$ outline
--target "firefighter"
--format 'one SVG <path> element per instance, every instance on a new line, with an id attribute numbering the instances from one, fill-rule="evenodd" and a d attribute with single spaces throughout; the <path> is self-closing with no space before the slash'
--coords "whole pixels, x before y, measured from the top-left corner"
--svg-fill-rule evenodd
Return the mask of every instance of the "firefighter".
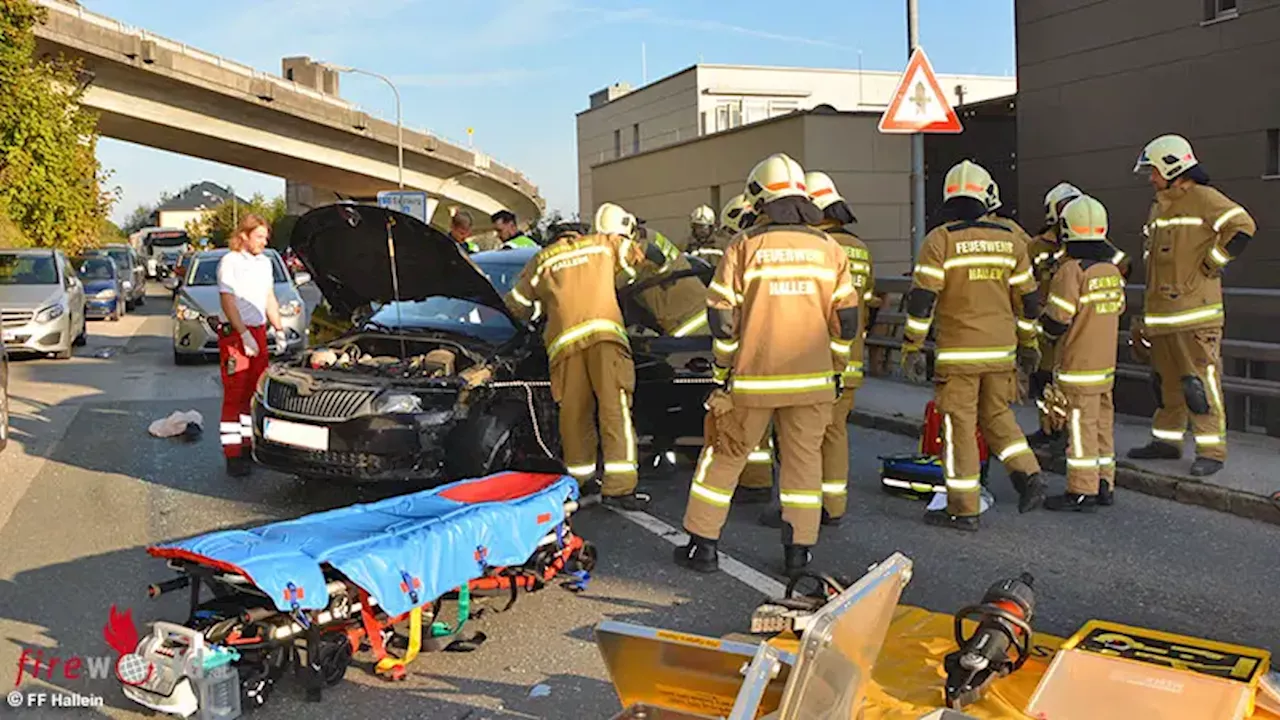
<path id="1" fill-rule="evenodd" d="M 630 409 L 635 386 L 634 366 L 615 291 L 615 276 L 646 261 L 646 254 L 634 240 L 635 218 L 617 205 L 606 204 L 598 214 L 594 235 L 580 236 L 570 232 L 536 254 L 525 267 L 506 300 L 508 306 L 519 318 L 535 320 L 545 314 L 544 340 L 549 361 L 553 397 L 560 407 L 559 424 L 567 471 L 584 486 L 596 475 L 598 439 L 604 456 L 604 473 L 601 488 L 602 502 L 629 510 L 644 509 L 650 498 L 637 490 L 636 440 Z M 648 260 L 661 264 L 666 259 L 659 256 Z M 600 437 L 593 415 L 599 413 Z"/>
<path id="2" fill-rule="evenodd" d="M 493 213 L 490 217 L 500 239 L 502 248 L 539 248 L 539 244 L 518 228 L 516 215 L 507 209 Z"/>
<path id="3" fill-rule="evenodd" d="M 1066 252 L 1051 281 L 1046 308 L 1041 321 L 1043 332 L 1055 342 L 1058 351 L 1053 378 L 1054 395 L 1064 397 L 1067 420 L 1067 493 L 1045 499 L 1046 510 L 1091 512 L 1099 505 L 1113 505 L 1115 467 L 1113 425 L 1114 417 L 1113 390 L 1120 317 L 1125 308 L 1125 280 L 1114 260 L 1114 249 L 1107 241 L 1108 222 L 1105 207 L 1094 198 L 1083 195 L 1070 201 L 1061 212 L 1059 236 Z"/>
<path id="4" fill-rule="evenodd" d="M 1129 450 L 1128 457 L 1136 459 L 1180 459 L 1189 418 L 1197 454 L 1189 473 L 1200 478 L 1220 471 L 1226 458 L 1226 423 L 1221 384 L 1221 346 L 1224 316 L 1221 275 L 1226 265 L 1241 255 L 1256 232 L 1256 223 L 1246 210 L 1209 184 L 1209 178 L 1185 137 L 1164 134 L 1146 145 L 1135 166 L 1135 173 L 1146 172 L 1157 193 L 1144 228 L 1147 271 L 1143 325 L 1144 336 L 1151 342 L 1152 379 L 1158 407 L 1152 421 L 1153 440 L 1146 446 Z"/>
<path id="5" fill-rule="evenodd" d="M 690 233 L 684 244 L 684 252 L 691 252 L 697 248 L 705 246 L 709 243 L 716 228 L 716 213 L 712 208 L 706 205 L 699 205 L 690 213 Z"/>
<path id="6" fill-rule="evenodd" d="M 714 268 L 718 265 L 725 249 L 734 236 L 743 228 L 737 223 L 745 206 L 745 195 L 737 195 L 727 203 L 721 213 L 720 224 L 704 237 L 699 237 L 696 233 L 691 236 L 686 246 L 685 252 L 692 256 L 702 259 Z M 726 217 L 726 212 L 731 208 L 736 209 L 732 217 Z"/>
<path id="7" fill-rule="evenodd" d="M 247 476 L 252 470 L 251 445 L 253 430 L 251 403 L 258 381 L 268 365 L 267 324 L 271 326 L 279 347 L 284 347 L 285 338 L 274 287 L 272 262 L 264 253 L 270 234 L 269 225 L 260 215 L 250 213 L 241 217 L 235 232 L 229 239 L 229 251 L 219 261 L 217 271 L 220 304 L 218 335 L 220 370 L 223 392 L 220 426 L 220 437 L 228 475 L 239 477 Z"/>
<path id="8" fill-rule="evenodd" d="M 1067 203 L 1083 194 L 1079 189 L 1067 182 L 1060 182 L 1048 191 L 1044 199 L 1045 215 L 1045 224 L 1031 240 L 1028 249 L 1031 262 L 1039 288 L 1039 298 L 1043 306 L 1048 286 L 1060 261 L 1066 256 L 1059 237 L 1060 211 Z M 1029 393 L 1036 401 L 1038 412 L 1038 429 L 1026 439 L 1031 447 L 1060 447 L 1064 440 L 1063 432 L 1054 430 L 1054 423 L 1043 400 L 1044 390 L 1052 380 L 1052 373 L 1055 361 L 1054 341 L 1045 335 L 1038 337 L 1040 361 L 1029 376 Z"/>
<path id="9" fill-rule="evenodd" d="M 1009 408 L 1016 395 L 1015 365 L 1027 370 L 1037 362 L 1035 320 L 1041 311 L 1033 272 L 1025 250 L 1007 226 L 983 220 L 991 177 L 983 168 L 967 160 L 951 168 L 945 177 L 942 222 L 926 236 L 907 301 L 908 314 L 902 348 L 904 362 L 920 351 L 936 311 L 938 318 L 935 364 L 936 404 L 943 416 L 944 470 L 948 501 L 946 510 L 928 511 L 924 519 L 928 524 L 972 531 L 979 529 L 980 497 L 980 468 L 976 432 L 979 426 L 993 452 L 1004 463 L 1019 494 L 1019 512 L 1034 510 L 1044 499 L 1044 484 L 1038 463 Z M 1010 287 L 1023 299 L 1022 324 L 1015 324 Z"/>
<path id="10" fill-rule="evenodd" d="M 772 422 L 776 425 L 781 462 L 780 482 L 785 570 L 792 575 L 808 566 L 818 536 L 822 506 L 821 445 L 848 356 L 844 351 L 861 330 L 858 303 L 844 251 L 823 232 L 812 228 L 823 216 L 806 194 L 803 169 L 789 157 L 777 153 L 760 162 L 749 175 L 746 196 L 762 220 L 730 243 L 707 294 L 709 326 L 714 339 L 715 377 L 725 383 L 708 398 L 707 443 L 699 458 L 683 523 L 690 536 L 688 544 L 675 550 L 675 563 L 705 573 L 718 569 L 716 543 L 753 442 Z"/>

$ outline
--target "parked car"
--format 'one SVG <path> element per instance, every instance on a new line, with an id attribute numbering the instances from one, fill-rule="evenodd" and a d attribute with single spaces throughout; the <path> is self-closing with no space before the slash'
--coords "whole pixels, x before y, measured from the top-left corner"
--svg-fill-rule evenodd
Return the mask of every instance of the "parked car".
<path id="1" fill-rule="evenodd" d="M 522 382 L 546 383 L 550 373 L 540 331 L 512 316 L 502 300 L 534 253 L 534 249 L 505 249 L 467 256 L 449 236 L 414 219 L 381 207 L 336 205 L 313 210 L 298 220 L 290 241 L 336 315 L 359 318 L 364 307 L 377 305 L 375 312 L 343 337 L 291 360 L 273 363 L 260 383 L 253 405 L 254 457 L 262 465 L 292 474 L 360 481 L 440 482 L 503 470 L 546 468 L 548 454 L 559 456 L 556 407 L 546 387 L 523 386 Z M 656 323 L 634 314 L 628 319 L 637 379 L 634 413 L 637 434 L 664 437 L 702 436 L 704 402 L 712 387 L 710 337 L 658 337 Z M 386 236 L 391 222 L 399 282 L 392 284 Z M 712 269 L 700 262 L 690 273 L 709 284 Z M 638 308 L 630 296 L 640 288 L 634 286 L 619 293 L 624 308 Z"/>
<path id="2" fill-rule="evenodd" d="M 187 252 L 186 245 L 177 247 L 166 247 L 154 249 L 151 261 L 155 262 L 155 275 L 157 279 L 163 280 L 173 276 L 180 259 Z"/>
<path id="3" fill-rule="evenodd" d="M 123 317 L 125 310 L 125 298 L 124 281 L 114 261 L 110 257 L 93 256 L 77 260 L 77 268 L 86 296 L 85 311 L 87 317 L 117 321 Z"/>
<path id="4" fill-rule="evenodd" d="M 126 244 L 110 244 L 86 251 L 85 255 L 105 255 L 111 257 L 116 263 L 121 275 L 124 279 L 122 283 L 125 291 L 126 310 L 132 310 L 136 307 L 145 304 L 146 288 L 146 270 L 142 263 L 141 259 L 133 248 Z"/>
<path id="5" fill-rule="evenodd" d="M 85 296 L 83 286 L 66 258 L 60 251 L 45 249 L 0 250 L 0 330 L 4 346 L 11 352 L 27 352 L 49 354 L 58 359 L 70 359 L 73 345 L 80 346 L 86 342 Z"/>
<path id="6" fill-rule="evenodd" d="M 185 364 L 218 354 L 216 325 L 220 304 L 217 276 L 217 264 L 228 251 L 223 249 L 198 252 L 190 261 L 185 276 L 177 286 L 173 312 L 173 355 L 176 364 Z M 270 351 L 274 353 L 300 351 L 307 346 L 308 311 L 296 285 L 311 282 L 306 273 L 291 276 L 276 250 L 268 249 L 264 253 L 272 260 L 276 295 L 287 337 L 287 348 L 275 347 L 275 341 L 271 340 Z"/>
<path id="7" fill-rule="evenodd" d="M 9 432 L 8 373 L 8 357 L 4 346 L 0 343 L 0 451 L 4 450 L 7 445 Z"/>

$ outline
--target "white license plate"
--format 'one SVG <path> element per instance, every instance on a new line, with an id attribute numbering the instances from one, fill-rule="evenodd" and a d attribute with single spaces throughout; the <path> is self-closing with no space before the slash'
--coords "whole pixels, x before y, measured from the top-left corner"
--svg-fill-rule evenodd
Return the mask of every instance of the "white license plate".
<path id="1" fill-rule="evenodd" d="M 329 447 L 329 428 L 321 426 L 316 426 L 297 423 L 271 418 L 264 418 L 264 438 L 269 441 L 319 451 L 327 451 Z"/>

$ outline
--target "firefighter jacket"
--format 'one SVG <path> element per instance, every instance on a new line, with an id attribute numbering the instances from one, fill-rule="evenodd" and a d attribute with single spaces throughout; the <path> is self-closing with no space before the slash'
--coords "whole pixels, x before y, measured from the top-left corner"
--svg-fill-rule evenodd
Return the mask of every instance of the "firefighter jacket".
<path id="1" fill-rule="evenodd" d="M 1194 184 L 1186 187 L 1173 187 L 1157 192 L 1145 229 L 1144 257 L 1147 271 L 1144 309 L 1144 326 L 1148 337 L 1195 329 L 1223 327 L 1224 312 L 1220 270 L 1243 251 L 1244 246 L 1257 230 L 1254 220 L 1243 208 L 1212 187 Z"/>
<path id="2" fill-rule="evenodd" d="M 1030 254 L 1030 247 L 1034 241 L 1032 237 L 1027 234 L 1024 228 L 1013 219 L 1004 217 L 992 212 L 983 216 L 982 220 L 1002 225 L 1009 228 L 1014 237 L 1014 242 L 1023 244 Z M 1015 315 L 1020 317 L 1022 313 L 1022 299 L 1015 289 L 1011 287 L 1012 301 Z M 1034 272 L 1034 259 L 1032 263 Z M 1043 282 L 1047 284 L 1047 279 Z"/>
<path id="3" fill-rule="evenodd" d="M 1025 245 L 1018 241 L 1008 226 L 980 219 L 955 221 L 938 226 L 927 235 L 914 271 L 904 339 L 913 343 L 922 343 L 937 315 L 935 367 L 940 375 L 990 372 L 1013 369 L 1018 345 L 1035 343 L 1038 332 L 1035 319 L 1039 312 L 1038 302 L 1028 302 L 1022 317 L 1015 322 L 1012 294 L 1025 297 L 1038 290 Z"/>
<path id="4" fill-rule="evenodd" d="M 665 259 L 661 266 L 647 262 L 637 267 L 633 276 L 624 272 L 618 277 L 623 285 L 632 283 L 648 285 L 635 294 L 636 302 L 652 314 L 664 335 L 682 337 L 707 334 L 706 288 L 696 275 L 690 274 L 680 278 L 664 282 L 649 282 L 655 278 L 691 270 L 691 264 L 666 237 L 655 231 L 649 231 L 642 245 L 647 257 L 655 257 L 654 249 Z"/>
<path id="5" fill-rule="evenodd" d="M 870 253 L 861 239 L 841 225 L 831 223 L 819 227 L 841 246 L 849 262 L 849 270 L 855 292 L 860 298 L 859 332 L 850 346 L 849 360 L 842 374 L 842 382 L 845 387 L 859 387 L 863 384 L 864 372 L 863 365 L 865 338 L 868 331 L 870 310 L 877 302 L 875 294 L 873 262 Z"/>
<path id="6" fill-rule="evenodd" d="M 717 267 L 721 260 L 726 249 L 734 237 L 733 233 L 723 228 L 717 228 L 707 240 L 699 241 L 691 235 L 686 242 L 687 253 L 692 256 L 701 258 L 713 267 Z"/>
<path id="7" fill-rule="evenodd" d="M 806 226 L 763 224 L 741 233 L 727 249 L 706 295 L 717 370 L 730 369 L 729 387 L 735 406 L 768 408 L 833 402 L 835 395 L 835 378 L 847 365 L 857 314 L 858 299 L 849 270 L 849 262 L 841 247 L 823 232 Z"/>
<path id="8" fill-rule="evenodd" d="M 1042 321 L 1044 331 L 1052 338 L 1061 338 L 1057 343 L 1057 362 L 1053 377 L 1061 390 L 1090 394 L 1106 392 L 1113 387 L 1120 319 L 1125 307 L 1125 282 L 1119 268 L 1112 262 L 1066 258 L 1060 265 L 1050 283 L 1048 301 Z"/>
<path id="9" fill-rule="evenodd" d="M 536 254 L 523 269 L 515 285 L 505 298 L 506 304 L 518 318 L 536 320 L 545 314 L 544 340 L 549 361 L 553 364 L 562 354 L 586 348 L 600 342 L 614 342 L 630 347 L 617 299 L 614 279 L 619 272 L 634 274 L 636 266 L 645 263 L 644 253 L 639 244 L 627 238 L 615 235 L 594 234 L 585 236 L 569 235 L 559 239 Z"/>

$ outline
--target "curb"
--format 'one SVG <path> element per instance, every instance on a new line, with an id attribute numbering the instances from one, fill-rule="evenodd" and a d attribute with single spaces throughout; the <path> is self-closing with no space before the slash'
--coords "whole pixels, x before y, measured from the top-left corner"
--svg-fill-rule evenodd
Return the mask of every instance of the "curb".
<path id="1" fill-rule="evenodd" d="M 1120 460 L 1117 464 L 1116 483 L 1119 487 L 1185 504 L 1199 506 L 1253 520 L 1280 525 L 1280 504 L 1267 497 L 1219 486 L 1189 478 L 1153 473 Z M 850 413 L 849 420 L 854 425 L 916 438 L 921 434 L 919 420 L 902 415 L 888 415 L 855 409 Z M 1051 461 L 1050 454 L 1040 449 L 1037 456 L 1045 469 L 1060 474 L 1065 472 L 1064 463 Z"/>

